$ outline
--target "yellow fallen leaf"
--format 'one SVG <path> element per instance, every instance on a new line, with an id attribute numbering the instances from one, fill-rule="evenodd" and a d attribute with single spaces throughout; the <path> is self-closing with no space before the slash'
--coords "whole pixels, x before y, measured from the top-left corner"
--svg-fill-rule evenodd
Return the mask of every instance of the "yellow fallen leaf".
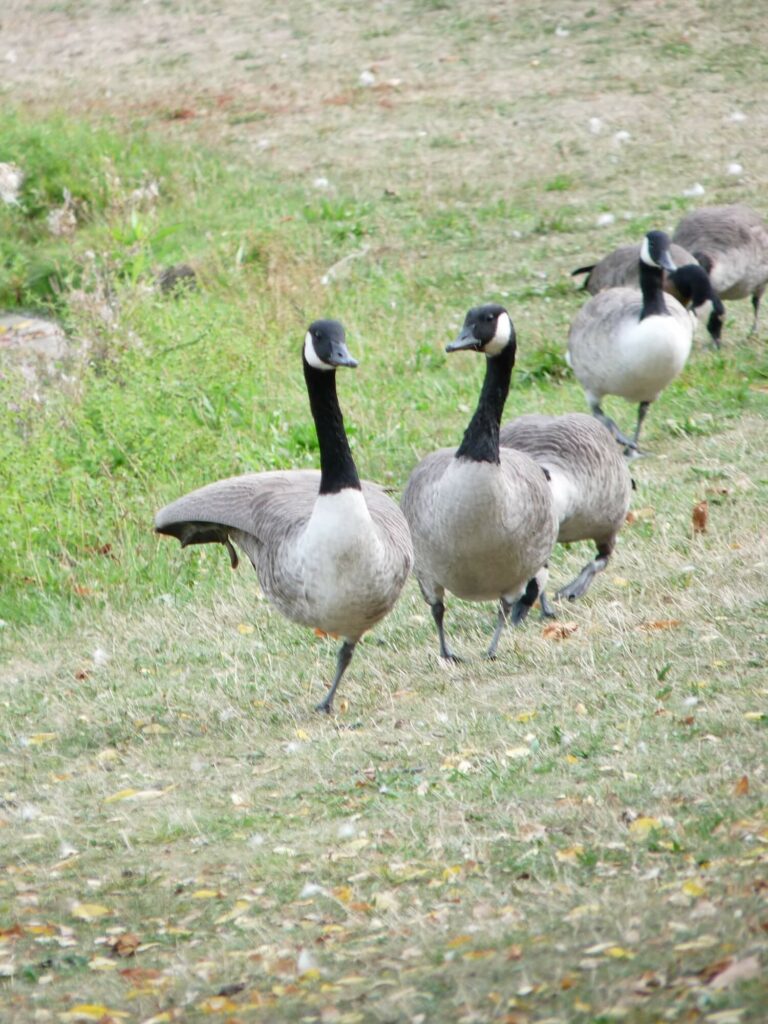
<path id="1" fill-rule="evenodd" d="M 515 716 L 515 720 L 518 722 L 524 723 L 529 721 L 536 717 L 538 711 L 534 710 L 529 710 L 531 711 L 521 712 Z"/>
<path id="2" fill-rule="evenodd" d="M 117 962 L 106 957 L 99 956 L 95 956 L 87 963 L 90 970 L 103 972 L 115 970 L 117 967 Z"/>
<path id="3" fill-rule="evenodd" d="M 85 1021 L 98 1021 L 105 1017 L 120 1018 L 128 1018 L 130 1014 L 120 1011 L 110 1009 L 102 1004 L 78 1004 L 67 1011 L 59 1014 L 59 1021 L 75 1023 Z"/>
<path id="4" fill-rule="evenodd" d="M 197 1007 L 204 1013 L 209 1014 L 217 1014 L 239 1009 L 238 1004 L 225 996 L 212 996 L 202 1001 Z"/>
<path id="5" fill-rule="evenodd" d="M 229 911 L 217 918 L 215 922 L 217 924 L 227 923 L 238 918 L 250 908 L 251 904 L 248 900 L 241 899 L 236 901 L 234 907 Z"/>
<path id="6" fill-rule="evenodd" d="M 295 737 L 301 741 L 308 741 L 310 738 L 309 734 L 303 729 L 297 728 L 295 731 Z"/>
<path id="7" fill-rule="evenodd" d="M 245 623 L 240 623 L 237 627 L 237 631 L 242 635 L 247 635 L 252 634 L 255 630 L 255 626 Z"/>
<path id="8" fill-rule="evenodd" d="M 353 891 L 351 887 L 346 885 L 341 885 L 336 887 L 332 891 L 333 895 L 341 902 L 345 904 L 349 903 L 351 900 L 353 895 Z"/>
<path id="9" fill-rule="evenodd" d="M 632 821 L 629 827 L 629 833 L 635 839 L 641 840 L 647 838 L 651 832 L 663 828 L 660 820 L 654 817 L 649 817 L 641 816 Z"/>
<path id="10" fill-rule="evenodd" d="M 530 756 L 531 752 L 530 747 L 521 745 L 506 749 L 505 748 L 504 755 L 513 760 L 521 760 Z"/>
<path id="11" fill-rule="evenodd" d="M 40 732 L 27 737 L 27 743 L 30 745 L 41 745 L 57 738 L 58 734 L 54 732 Z"/>
<path id="12" fill-rule="evenodd" d="M 159 735 L 166 734 L 170 731 L 164 726 L 159 723 L 147 723 L 140 728 L 143 735 Z"/>
<path id="13" fill-rule="evenodd" d="M 634 959 L 635 954 L 623 947 L 616 945 L 611 945 L 604 952 L 606 956 L 616 959 Z"/>
<path id="14" fill-rule="evenodd" d="M 556 851 L 556 860 L 567 863 L 573 863 L 577 862 L 578 858 L 584 854 L 584 847 L 580 844 L 576 844 L 566 849 Z"/>
<path id="15" fill-rule="evenodd" d="M 78 903 L 72 907 L 71 912 L 72 916 L 81 920 L 95 920 L 112 913 L 107 907 L 100 904 L 92 903 Z"/>
<path id="16" fill-rule="evenodd" d="M 134 788 L 125 788 L 114 793 L 104 799 L 104 803 L 110 803 L 119 801 L 130 798 L 132 796 L 138 791 Z"/>
<path id="17" fill-rule="evenodd" d="M 700 882 L 695 879 L 690 879 L 683 883 L 682 888 L 683 892 L 688 895 L 697 898 L 702 896 L 706 893 L 706 889 Z"/>
<path id="18" fill-rule="evenodd" d="M 749 711 L 744 713 L 744 717 L 749 721 L 760 721 L 767 717 L 768 717 L 765 712 L 757 711 Z"/>
<path id="19" fill-rule="evenodd" d="M 568 753 L 564 756 L 568 764 L 576 764 L 580 763 L 581 759 L 573 754 Z"/>
<path id="20" fill-rule="evenodd" d="M 709 934 L 704 934 L 694 939 L 674 945 L 675 952 L 695 952 L 704 949 L 710 948 L 718 944 L 719 940 L 716 936 Z"/>
<path id="21" fill-rule="evenodd" d="M 455 949 L 470 942 L 472 937 L 467 934 L 458 934 L 446 943 L 446 948 L 451 949 Z"/>
<path id="22" fill-rule="evenodd" d="M 201 889 L 191 893 L 191 898 L 198 899 L 212 899 L 222 897 L 223 895 L 219 890 L 205 889 Z"/>
<path id="23" fill-rule="evenodd" d="M 629 580 L 623 577 L 615 576 L 612 581 L 615 586 L 624 588 L 629 586 Z"/>
<path id="24" fill-rule="evenodd" d="M 470 950 L 461 955 L 464 960 L 475 960 L 489 957 L 494 955 L 495 950 L 489 949 L 485 949 L 481 950 Z"/>

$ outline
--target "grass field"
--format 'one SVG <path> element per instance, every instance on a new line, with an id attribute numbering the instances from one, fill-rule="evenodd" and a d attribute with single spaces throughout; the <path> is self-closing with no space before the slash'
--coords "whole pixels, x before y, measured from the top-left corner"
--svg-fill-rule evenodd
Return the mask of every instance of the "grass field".
<path id="1" fill-rule="evenodd" d="M 449 599 L 446 626 L 465 663 L 442 666 L 430 613 L 412 580 L 391 615 L 361 642 L 330 721 L 311 712 L 331 677 L 335 646 L 284 620 L 262 599 L 248 565 L 233 574 L 222 548 L 187 549 L 152 535 L 153 511 L 187 489 L 240 471 L 317 464 L 317 448 L 300 369 L 305 325 L 320 315 L 343 320 L 359 370 L 339 373 L 339 394 L 360 473 L 400 492 L 415 460 L 434 447 L 457 443 L 477 399 L 483 361 L 442 354 L 470 304 L 503 301 L 516 324 L 520 348 L 506 415 L 587 407 L 563 359 L 568 324 L 583 300 L 568 272 L 654 226 L 671 230 L 684 211 L 702 203 L 745 202 L 766 214 L 765 20 L 757 2 L 577 5 L 422 2 L 372 5 L 153 2 L 11 3 L 2 26 L 11 53 L 0 119 L 0 162 L 16 162 L 27 174 L 18 205 L 0 204 L 0 307 L 52 312 L 73 338 L 71 358 L 54 373 L 31 379 L 0 349 L 0 1021 L 256 1021 L 559 1024 L 690 1022 L 757 1024 L 765 1020 L 768 944 L 767 665 L 767 329 L 749 339 L 750 304 L 731 302 L 719 353 L 699 330 L 688 367 L 649 412 L 630 517 L 612 562 L 583 601 L 558 610 L 566 638 L 553 638 L 536 616 L 503 637 L 497 662 L 483 661 L 496 610 Z M 195 267 L 197 289 L 161 294 L 156 274 L 182 259 Z M 553 555 L 554 589 L 592 557 L 586 544 Z M 52 235 L 48 216 L 66 205 L 75 220 L 71 234 Z M 691 510 L 706 499 L 709 529 L 694 533 Z M 617 399 L 607 408 L 627 428 L 635 412 Z"/>

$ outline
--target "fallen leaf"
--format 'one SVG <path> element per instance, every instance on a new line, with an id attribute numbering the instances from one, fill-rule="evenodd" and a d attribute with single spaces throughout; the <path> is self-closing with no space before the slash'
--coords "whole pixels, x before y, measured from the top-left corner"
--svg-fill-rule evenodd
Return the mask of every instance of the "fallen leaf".
<path id="1" fill-rule="evenodd" d="M 106 957 L 99 956 L 95 956 L 87 963 L 90 970 L 102 972 L 115 970 L 118 964 Z"/>
<path id="2" fill-rule="evenodd" d="M 675 628 L 681 625 L 682 621 L 678 619 L 665 619 L 661 620 L 653 620 L 640 623 L 636 628 L 644 631 L 667 630 Z"/>
<path id="3" fill-rule="evenodd" d="M 112 1010 L 101 1004 L 78 1004 L 67 1011 L 59 1014 L 59 1020 L 65 1022 L 73 1022 L 75 1023 L 85 1021 L 100 1021 L 106 1018 L 129 1018 L 130 1014 L 116 1010 Z"/>
<path id="4" fill-rule="evenodd" d="M 248 624 L 244 623 L 240 623 L 237 627 L 237 631 L 242 635 L 247 635 L 252 634 L 255 630 L 255 626 Z"/>
<path id="5" fill-rule="evenodd" d="M 749 780 L 747 775 L 743 775 L 736 784 L 733 791 L 735 796 L 746 796 L 749 792 Z"/>
<path id="6" fill-rule="evenodd" d="M 545 626 L 542 631 L 542 636 L 547 639 L 558 641 L 566 639 L 574 634 L 578 629 L 578 623 L 573 621 L 561 622 L 550 623 Z"/>
<path id="7" fill-rule="evenodd" d="M 107 907 L 100 904 L 92 903 L 75 903 L 71 909 L 71 915 L 76 918 L 82 920 L 95 920 L 108 915 L 112 912 Z"/>
<path id="8" fill-rule="evenodd" d="M 697 898 L 705 895 L 706 891 L 705 887 L 697 879 L 690 879 L 683 883 L 682 887 L 682 891 L 687 895 Z"/>
<path id="9" fill-rule="evenodd" d="M 708 523 L 708 503 L 706 499 L 699 502 L 693 507 L 692 514 L 692 525 L 694 534 L 706 532 Z"/>
<path id="10" fill-rule="evenodd" d="M 731 963 L 721 972 L 714 976 L 710 983 L 711 989 L 723 989 L 744 980 L 749 980 L 760 975 L 761 971 L 761 965 L 757 956 L 753 955 Z"/>
<path id="11" fill-rule="evenodd" d="M 662 828 L 661 822 L 658 818 L 641 816 L 632 821 L 629 827 L 629 832 L 632 837 L 637 840 L 645 839 L 651 832 Z"/>
<path id="12" fill-rule="evenodd" d="M 202 1001 L 197 1007 L 205 1014 L 217 1014 L 239 1009 L 239 1007 L 237 1003 L 225 996 L 212 996 Z"/>
<path id="13" fill-rule="evenodd" d="M 576 863 L 580 856 L 584 855 L 584 847 L 580 844 L 576 844 L 568 848 L 556 851 L 556 859 L 561 862 L 568 863 Z"/>
<path id="14" fill-rule="evenodd" d="M 132 932 L 124 932 L 111 938 L 109 944 L 114 955 L 124 958 L 132 957 L 141 943 L 138 935 Z"/>
<path id="15" fill-rule="evenodd" d="M 40 732 L 27 737 L 27 743 L 30 745 L 41 745 L 52 741 L 57 738 L 58 734 L 54 732 Z"/>
<path id="16" fill-rule="evenodd" d="M 611 945 L 604 952 L 606 956 L 615 959 L 634 959 L 635 954 L 623 947 L 616 945 Z"/>

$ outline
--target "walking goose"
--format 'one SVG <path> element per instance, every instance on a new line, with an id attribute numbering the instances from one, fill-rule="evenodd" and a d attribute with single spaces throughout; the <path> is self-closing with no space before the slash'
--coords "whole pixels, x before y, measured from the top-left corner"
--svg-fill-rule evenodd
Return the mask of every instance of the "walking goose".
<path id="1" fill-rule="evenodd" d="M 183 545 L 218 542 L 227 546 L 233 569 L 239 564 L 233 541 L 251 560 L 265 594 L 288 619 L 343 638 L 332 684 L 317 710 L 329 713 L 338 686 L 361 636 L 391 610 L 409 573 L 414 555 L 407 524 L 398 506 L 376 485 L 359 479 L 346 436 L 336 391 L 335 371 L 338 366 L 357 367 L 347 348 L 343 326 L 335 320 L 318 320 L 309 326 L 303 346 L 303 370 L 319 444 L 321 470 L 272 471 L 242 475 L 213 483 L 185 495 L 159 511 L 155 518 L 155 531 L 177 537 Z"/>
<path id="2" fill-rule="evenodd" d="M 681 304 L 662 291 L 662 270 L 676 270 L 669 254 L 669 238 L 663 231 L 650 231 L 642 243 L 639 262 L 640 290 L 628 288 L 611 288 L 600 292 L 589 300 L 576 315 L 570 329 L 566 359 L 582 386 L 593 414 L 602 421 L 628 450 L 636 449 L 641 427 L 650 405 L 667 385 L 682 371 L 691 349 L 693 326 L 691 317 Z M 629 440 L 600 406 L 601 399 L 608 393 L 639 403 L 637 424 L 633 440 Z"/>
<path id="3" fill-rule="evenodd" d="M 486 354 L 486 372 L 478 404 L 458 449 L 448 448 L 429 453 L 411 472 L 401 503 L 412 534 L 415 554 L 414 571 L 438 629 L 440 656 L 451 661 L 460 661 L 446 642 L 443 623 L 445 590 L 469 601 L 500 600 L 497 625 L 486 656 L 493 658 L 503 629 L 516 601 L 527 592 L 528 600 L 512 621 L 519 621 L 535 599 L 540 582 L 534 579 L 546 562 L 555 541 L 558 527 L 547 475 L 527 454 L 499 446 L 499 428 L 515 359 L 516 337 L 508 312 L 500 305 L 486 305 L 468 310 L 460 336 L 446 347 L 447 352 L 470 350 Z"/>
<path id="4" fill-rule="evenodd" d="M 609 432 L 592 417 L 582 413 L 571 413 L 558 416 L 531 414 L 519 417 L 501 427 L 500 445 L 526 452 L 549 473 L 555 509 L 559 522 L 558 543 L 568 543 L 583 540 L 593 540 L 597 549 L 597 557 L 585 566 L 574 580 L 562 587 L 554 596 L 573 600 L 587 592 L 595 575 L 605 569 L 613 551 L 618 533 L 625 520 L 630 502 L 632 482 L 626 462 Z M 539 598 L 543 615 L 555 615 L 542 589 Z"/>
<path id="5" fill-rule="evenodd" d="M 750 333 L 757 332 L 760 301 L 768 283 L 768 227 L 756 211 L 744 205 L 733 204 L 721 206 L 706 207 L 690 212 L 680 221 L 673 235 L 673 240 L 689 249 L 706 269 L 714 288 L 722 299 L 738 299 L 750 296 L 754 311 L 754 320 Z"/>
<path id="6" fill-rule="evenodd" d="M 712 306 L 707 326 L 714 345 L 719 348 L 722 328 L 725 317 L 725 307 L 713 288 L 707 272 L 687 250 L 673 243 L 670 247 L 670 255 L 677 269 L 663 274 L 663 288 L 686 308 L 693 311 L 698 319 L 705 305 Z M 639 261 L 641 244 L 620 246 L 593 265 L 578 268 L 572 272 L 572 276 L 587 273 L 583 288 L 593 295 L 607 288 L 622 286 L 639 287 Z"/>

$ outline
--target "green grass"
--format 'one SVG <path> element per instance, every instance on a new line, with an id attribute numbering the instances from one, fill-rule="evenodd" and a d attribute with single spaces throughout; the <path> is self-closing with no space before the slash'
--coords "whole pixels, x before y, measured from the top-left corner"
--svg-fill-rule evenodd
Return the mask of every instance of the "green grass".
<path id="1" fill-rule="evenodd" d="M 161 110 L 94 122 L 18 107 L 0 112 L 0 161 L 16 161 L 28 174 L 20 206 L 0 208 L 0 295 L 5 308 L 54 312 L 77 342 L 65 375 L 32 384 L 6 359 L 0 377 L 0 849 L 0 995 L 15 1020 L 423 1022 L 759 1024 L 765 1001 L 764 973 L 717 988 L 725 962 L 766 964 L 766 546 L 768 359 L 763 338 L 747 340 L 748 303 L 729 303 L 723 351 L 714 353 L 699 334 L 687 369 L 651 409 L 645 430 L 650 457 L 633 462 L 635 520 L 623 530 L 614 559 L 583 601 L 558 611 L 577 628 L 565 641 L 547 639 L 537 618 L 503 637 L 498 662 L 483 662 L 494 609 L 449 599 L 445 625 L 466 662 L 449 671 L 438 663 L 432 618 L 412 580 L 392 614 L 361 643 L 331 722 L 310 712 L 331 674 L 335 646 L 282 619 L 262 598 L 248 565 L 233 574 L 220 548 L 182 550 L 151 533 L 153 511 L 188 488 L 237 472 L 318 463 L 299 359 L 305 325 L 318 315 L 341 318 L 360 369 L 339 374 L 339 391 L 360 473 L 399 492 L 418 456 L 459 439 L 477 398 L 482 361 L 443 354 L 468 306 L 494 298 L 510 307 L 520 344 L 507 413 L 584 409 L 584 398 L 562 360 L 568 324 L 583 300 L 568 272 L 651 226 L 671 227 L 690 203 L 679 191 L 705 171 L 652 129 L 621 152 L 568 116 L 556 47 L 575 47 L 570 79 L 585 126 L 605 82 L 633 102 L 651 88 L 646 59 L 666 55 L 665 82 L 686 71 L 717 105 L 720 85 L 701 64 L 702 36 L 680 39 L 653 7 L 640 9 L 629 37 L 619 10 L 573 16 L 568 39 L 553 36 L 562 12 L 525 5 L 515 30 L 457 2 L 412 4 L 446 43 L 433 54 L 386 19 L 363 28 L 382 61 L 393 37 L 435 77 L 423 100 L 440 125 L 422 144 L 412 131 L 410 84 L 394 94 L 398 149 L 338 146 L 332 171 L 316 158 L 333 129 L 366 124 L 379 94 L 361 91 L 349 109 L 318 105 L 301 168 L 290 144 L 248 164 L 237 148 L 208 147 L 185 121 L 171 139 Z M 256 104 L 221 113 L 222 125 L 292 137 L 300 123 Z M 707 177 L 708 198 L 763 203 L 757 184 L 766 159 L 754 146 L 746 185 Z M 164 296 L 154 285 L 160 269 L 183 260 L 196 269 L 197 289 Z M 585 544 L 553 553 L 552 584 L 571 578 L 592 554 Z M 71 239 L 53 237 L 45 225 L 69 190 L 78 223 Z M 690 510 L 706 497 L 710 529 L 693 535 Z M 746 32 L 745 12 L 737 11 L 723 53 Z M 511 68 L 518 89 L 495 93 L 500 66 Z M 635 411 L 616 399 L 607 409 L 627 428 Z M 764 73 L 750 57 L 742 72 L 756 88 Z M 698 6 L 686 12 L 699 33 L 711 31 Z M 244 37 L 233 52 L 239 66 L 254 55 Z M 588 58 L 609 46 L 607 69 L 596 71 Z M 605 209 L 619 214 L 609 229 L 594 226 Z M 122 957 L 114 945 L 125 932 L 136 935 Z M 309 24 L 286 47 L 313 37 Z M 133 197 L 156 182 L 156 199 Z"/>

